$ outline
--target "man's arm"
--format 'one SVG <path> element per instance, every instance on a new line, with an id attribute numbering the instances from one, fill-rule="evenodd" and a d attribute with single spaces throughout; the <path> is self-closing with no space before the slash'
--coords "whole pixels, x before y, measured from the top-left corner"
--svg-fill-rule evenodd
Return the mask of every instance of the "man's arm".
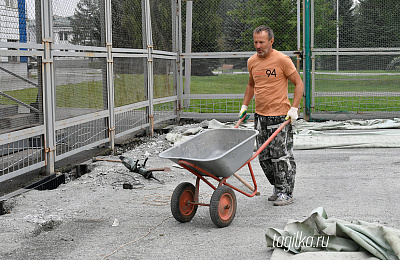
<path id="1" fill-rule="evenodd" d="M 241 122 L 246 123 L 250 115 L 247 115 L 247 110 L 248 106 L 254 95 L 254 82 L 252 78 L 253 77 L 249 77 L 249 82 L 246 88 L 245 92 L 241 109 L 239 113 L 239 120 L 240 118 L 238 127 L 239 126 Z"/>
<path id="2" fill-rule="evenodd" d="M 291 82 L 295 85 L 293 102 L 292 103 L 292 107 L 299 108 L 300 104 L 303 94 L 304 85 L 302 80 L 300 76 L 296 70 L 294 73 L 293 73 L 288 77 Z"/>
<path id="3" fill-rule="evenodd" d="M 243 100 L 243 105 L 244 105 L 248 106 L 250 103 L 254 95 L 254 81 L 252 77 L 249 77 L 249 81 L 247 86 L 246 89 Z"/>

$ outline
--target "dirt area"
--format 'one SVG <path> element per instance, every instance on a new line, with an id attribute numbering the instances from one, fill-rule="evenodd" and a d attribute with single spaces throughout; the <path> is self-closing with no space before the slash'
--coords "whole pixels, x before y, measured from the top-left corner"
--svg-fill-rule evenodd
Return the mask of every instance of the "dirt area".
<path id="1" fill-rule="evenodd" d="M 195 184 L 195 176 L 186 170 L 178 167 L 171 161 L 160 158 L 158 154 L 171 146 L 165 134 L 157 134 L 152 138 L 146 138 L 131 149 L 118 151 L 124 156 L 138 160 L 142 164 L 147 157 L 146 168 L 171 167 L 171 172 L 154 171 L 153 175 L 164 183 L 151 179 L 146 179 L 136 173 L 130 172 L 122 163 L 86 160 L 90 171 L 78 178 L 74 178 L 74 172 L 68 173 L 66 183 L 53 190 L 32 190 L 6 201 L 5 206 L 9 213 L 0 216 L 0 259 L 173 259 L 270 259 L 274 250 L 265 246 L 265 232 L 270 227 L 283 228 L 289 219 L 303 220 L 315 208 L 323 206 L 330 217 L 348 220 L 362 220 L 400 229 L 400 208 L 397 194 L 400 189 L 400 148 L 355 148 L 294 150 L 297 167 L 296 185 L 294 195 L 295 203 L 284 207 L 274 207 L 267 199 L 272 190 L 256 159 L 251 162 L 261 196 L 251 197 L 235 192 L 238 204 L 235 220 L 226 228 L 217 228 L 211 220 L 208 207 L 200 206 L 194 218 L 189 223 L 180 223 L 171 216 L 170 197 L 177 184 L 187 181 Z M 213 190 L 202 182 L 199 192 L 204 203 L 209 203 Z M 203 124 L 189 124 L 184 126 L 176 126 L 171 130 L 180 133 Z M 251 183 L 249 171 L 246 166 L 238 174 Z M 228 178 L 229 182 L 247 191 L 235 178 Z M 118 156 L 104 156 L 100 158 L 119 160 Z M 124 189 L 123 183 L 130 183 L 133 189 Z"/>

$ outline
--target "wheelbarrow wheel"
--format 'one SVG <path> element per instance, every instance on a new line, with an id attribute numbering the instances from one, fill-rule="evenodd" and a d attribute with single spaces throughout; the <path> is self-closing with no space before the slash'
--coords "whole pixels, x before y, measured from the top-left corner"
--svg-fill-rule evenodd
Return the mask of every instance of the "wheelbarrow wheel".
<path id="1" fill-rule="evenodd" d="M 198 206 L 189 202 L 194 202 L 195 196 L 195 189 L 194 185 L 188 182 L 183 182 L 178 185 L 175 189 L 172 195 L 171 200 L 171 210 L 172 214 L 176 220 L 182 223 L 189 222 L 193 218 L 196 213 Z"/>
<path id="2" fill-rule="evenodd" d="M 235 194 L 233 190 L 229 187 L 224 185 L 217 188 L 213 193 L 211 198 L 209 210 L 210 210 L 210 216 L 214 224 L 218 227 L 222 228 L 230 225 L 233 220 L 235 216 L 237 206 L 237 202 Z"/>

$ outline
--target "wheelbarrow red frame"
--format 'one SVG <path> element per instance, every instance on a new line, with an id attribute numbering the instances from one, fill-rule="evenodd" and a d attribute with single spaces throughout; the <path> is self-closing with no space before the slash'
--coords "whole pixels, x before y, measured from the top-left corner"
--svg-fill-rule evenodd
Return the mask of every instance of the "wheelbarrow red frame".
<path id="1" fill-rule="evenodd" d="M 174 196 L 175 190 L 171 202 L 171 207 L 174 217 L 181 222 L 186 222 L 190 221 L 197 211 L 197 206 L 209 206 L 212 220 L 217 227 L 224 227 L 229 225 L 235 216 L 236 208 L 236 198 L 234 193 L 225 188 L 219 188 L 225 186 L 226 186 L 249 197 L 253 197 L 259 194 L 257 191 L 257 185 L 251 163 L 252 160 L 257 157 L 276 136 L 291 120 L 285 120 L 278 128 L 253 155 L 250 159 L 245 162 L 237 171 L 238 171 L 247 164 L 249 169 L 254 188 L 234 173 L 233 175 L 237 178 L 250 189 L 254 192 L 250 193 L 246 192 L 228 183 L 227 180 L 230 176 L 226 177 L 218 177 L 187 161 L 179 159 L 178 164 L 195 175 L 196 177 L 196 184 L 194 188 L 190 183 L 181 183 L 181 185 L 176 188 L 179 194 Z M 199 194 L 200 180 L 204 181 L 209 186 L 217 193 L 217 198 L 213 198 L 215 194 L 213 194 L 210 204 L 202 203 L 199 202 Z M 214 186 L 206 177 L 212 178 L 218 182 L 218 187 Z M 240 120 L 235 127 L 236 129 L 243 120 Z"/>

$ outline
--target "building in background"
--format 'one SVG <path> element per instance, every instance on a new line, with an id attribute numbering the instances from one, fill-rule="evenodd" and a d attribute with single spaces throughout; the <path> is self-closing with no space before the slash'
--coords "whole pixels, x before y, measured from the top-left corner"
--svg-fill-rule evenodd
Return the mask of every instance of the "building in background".
<path id="1" fill-rule="evenodd" d="M 18 4 L 18 0 L 0 0 L 0 42 L 20 42 L 20 34 L 19 30 L 20 24 Z M 17 62 L 19 61 L 18 57 L 14 56 L 4 57 L 2 55 L 0 62 Z M 8 48 L 0 48 L 4 50 Z"/>

